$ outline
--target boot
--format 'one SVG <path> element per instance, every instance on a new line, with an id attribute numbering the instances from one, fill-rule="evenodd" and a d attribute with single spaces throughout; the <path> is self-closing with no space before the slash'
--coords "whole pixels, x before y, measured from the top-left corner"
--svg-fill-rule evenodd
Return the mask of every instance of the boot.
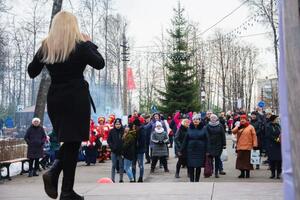
<path id="1" fill-rule="evenodd" d="M 270 179 L 274 179 L 275 177 L 275 170 L 271 170 L 271 174 Z"/>
<path id="2" fill-rule="evenodd" d="M 154 168 L 151 168 L 150 173 L 154 173 Z"/>
<path id="3" fill-rule="evenodd" d="M 61 192 L 62 191 L 60 196 L 60 200 L 84 200 L 84 197 L 79 195 L 73 190 L 74 180 L 75 179 L 68 179 L 64 177 L 63 180 L 62 184 L 62 188 Z"/>
<path id="4" fill-rule="evenodd" d="M 241 172 L 240 176 L 237 177 L 239 178 L 245 178 L 245 170 L 241 170 Z"/>
<path id="5" fill-rule="evenodd" d="M 30 170 L 28 173 L 28 177 L 32 177 L 33 175 L 33 170 Z"/>
<path id="6" fill-rule="evenodd" d="M 280 179 L 281 177 L 281 171 L 283 170 L 279 169 L 277 171 L 277 177 L 275 178 Z M 275 176 L 275 173 L 274 174 Z"/>
<path id="7" fill-rule="evenodd" d="M 220 175 L 219 177 L 217 170 L 215 173 L 215 178 L 220 178 Z"/>
<path id="8" fill-rule="evenodd" d="M 53 163 L 50 169 L 45 173 L 43 175 L 44 188 L 47 195 L 51 198 L 56 199 L 58 195 L 58 191 L 57 193 L 58 187 L 58 181 L 60 173 L 62 170 L 62 168 L 60 160 L 56 159 Z"/>
<path id="9" fill-rule="evenodd" d="M 179 173 L 176 173 L 175 176 L 175 178 L 180 178 Z"/>
<path id="10" fill-rule="evenodd" d="M 246 178 L 250 178 L 250 170 L 246 170 Z"/>
<path id="11" fill-rule="evenodd" d="M 33 176 L 39 176 L 39 173 L 38 175 L 37 170 L 33 170 Z"/>
<path id="12" fill-rule="evenodd" d="M 138 182 L 143 182 L 143 178 L 141 177 L 139 177 Z"/>

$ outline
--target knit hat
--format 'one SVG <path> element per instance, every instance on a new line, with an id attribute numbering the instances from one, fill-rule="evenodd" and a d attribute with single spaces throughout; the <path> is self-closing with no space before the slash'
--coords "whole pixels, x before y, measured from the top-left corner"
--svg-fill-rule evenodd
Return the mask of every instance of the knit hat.
<path id="1" fill-rule="evenodd" d="M 196 120 L 197 119 L 201 120 L 201 115 L 199 114 L 197 114 L 193 116 L 192 119 L 192 120 Z"/>
<path id="2" fill-rule="evenodd" d="M 122 125 L 122 120 L 119 118 L 117 118 L 114 122 L 114 124 L 118 123 Z"/>
<path id="3" fill-rule="evenodd" d="M 157 121 L 155 125 L 155 127 L 161 126 L 162 128 L 162 123 L 158 121 Z"/>
<path id="4" fill-rule="evenodd" d="M 216 123 L 219 119 L 217 115 L 213 114 L 211 114 L 210 119 L 210 120 L 212 123 Z"/>
<path id="5" fill-rule="evenodd" d="M 243 119 L 248 120 L 248 119 L 247 115 L 244 114 L 240 116 L 241 121 Z"/>
<path id="6" fill-rule="evenodd" d="M 270 121 L 273 121 L 277 118 L 279 117 L 276 115 L 271 115 L 270 119 L 269 117 Z"/>
<path id="7" fill-rule="evenodd" d="M 38 118 L 33 118 L 32 121 L 33 124 L 36 120 L 37 121 L 40 123 L 42 121 Z"/>

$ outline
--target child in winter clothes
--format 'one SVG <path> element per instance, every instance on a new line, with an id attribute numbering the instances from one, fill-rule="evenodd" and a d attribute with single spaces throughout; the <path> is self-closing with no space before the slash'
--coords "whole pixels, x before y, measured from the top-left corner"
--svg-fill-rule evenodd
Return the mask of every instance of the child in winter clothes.
<path id="1" fill-rule="evenodd" d="M 167 165 L 168 147 L 167 145 L 169 141 L 168 135 L 166 131 L 164 129 L 161 123 L 162 122 L 157 121 L 156 124 L 154 131 L 151 135 L 151 140 L 153 143 L 152 160 L 151 169 L 151 173 L 153 173 L 155 169 L 158 160 L 159 158 L 164 167 L 165 172 L 169 172 Z"/>

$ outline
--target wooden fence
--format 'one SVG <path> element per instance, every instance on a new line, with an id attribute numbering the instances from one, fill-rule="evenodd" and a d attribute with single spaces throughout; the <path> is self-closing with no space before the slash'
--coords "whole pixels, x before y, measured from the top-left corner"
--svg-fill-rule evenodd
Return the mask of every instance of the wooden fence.
<path id="1" fill-rule="evenodd" d="M 6 139 L 4 140 L 0 140 L 0 161 L 4 161 L 13 159 L 22 158 L 27 156 L 27 145 L 24 139 Z"/>

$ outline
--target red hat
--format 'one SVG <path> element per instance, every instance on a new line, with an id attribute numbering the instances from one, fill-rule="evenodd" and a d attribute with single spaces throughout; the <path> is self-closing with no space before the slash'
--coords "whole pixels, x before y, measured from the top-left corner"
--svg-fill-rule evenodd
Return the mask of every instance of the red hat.
<path id="1" fill-rule="evenodd" d="M 248 120 L 247 115 L 243 114 L 245 115 L 241 115 L 240 118 L 240 119 L 244 119 Z"/>

